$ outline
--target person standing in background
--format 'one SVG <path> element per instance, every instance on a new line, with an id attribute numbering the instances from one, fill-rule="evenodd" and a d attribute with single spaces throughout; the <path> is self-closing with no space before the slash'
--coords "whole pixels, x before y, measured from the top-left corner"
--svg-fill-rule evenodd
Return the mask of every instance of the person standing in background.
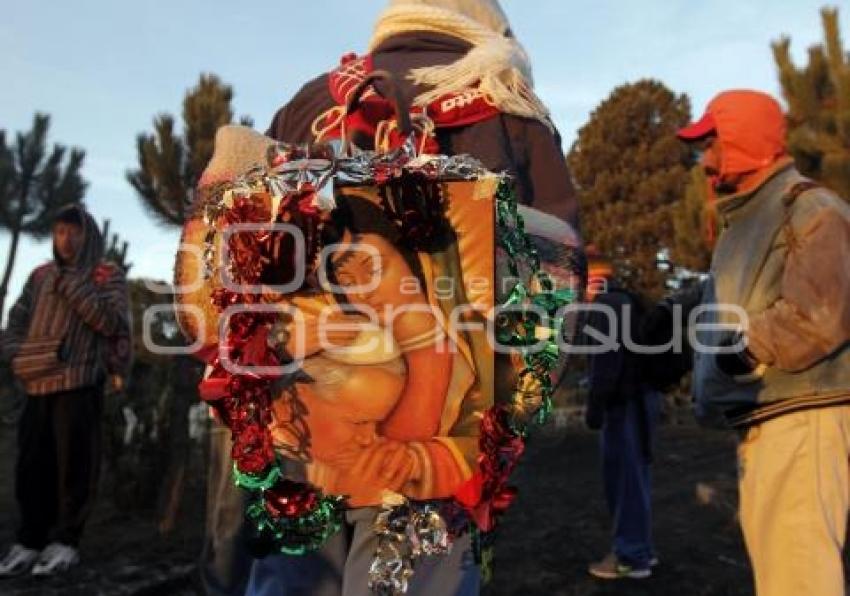
<path id="1" fill-rule="evenodd" d="M 589 574 L 601 579 L 643 579 L 649 577 L 657 561 L 652 538 L 651 473 L 652 453 L 662 396 L 644 380 L 642 356 L 630 350 L 628 346 L 642 343 L 638 337 L 643 310 L 641 297 L 620 287 L 616 282 L 613 266 L 603 258 L 591 259 L 589 268 L 588 299 L 594 307 L 587 318 L 586 325 L 605 337 L 612 345 L 601 345 L 589 357 L 589 394 L 586 412 L 586 423 L 591 430 L 601 430 L 601 448 L 604 491 L 613 526 L 613 543 L 610 553 L 600 561 L 589 566 Z"/>
<path id="2" fill-rule="evenodd" d="M 700 120 L 677 132 L 680 139 L 701 151 L 701 164 L 707 174 L 722 230 L 713 254 L 710 276 L 704 285 L 695 352 L 693 386 L 699 413 L 707 418 L 717 415 L 739 432 L 739 516 L 759 596 L 800 595 L 838 596 L 846 594 L 842 558 L 850 499 L 850 299 L 850 207 L 845 200 L 815 182 L 800 175 L 786 149 L 786 118 L 778 101 L 763 92 L 733 89 L 714 96 Z"/>
<path id="3" fill-rule="evenodd" d="M 62 209 L 56 216 L 53 228 L 53 259 L 33 270 L 20 296 L 9 312 L 8 327 L 0 345 L 0 356 L 11 361 L 13 373 L 25 388 L 26 400 L 18 428 L 18 453 L 15 482 L 21 520 L 17 541 L 0 562 L 0 578 L 24 574 L 49 575 L 62 572 L 79 562 L 78 544 L 93 503 L 99 476 L 101 452 L 101 415 L 104 390 L 121 390 L 131 361 L 128 292 L 123 270 L 103 259 L 104 243 L 97 224 L 81 205 L 75 204 Z"/>

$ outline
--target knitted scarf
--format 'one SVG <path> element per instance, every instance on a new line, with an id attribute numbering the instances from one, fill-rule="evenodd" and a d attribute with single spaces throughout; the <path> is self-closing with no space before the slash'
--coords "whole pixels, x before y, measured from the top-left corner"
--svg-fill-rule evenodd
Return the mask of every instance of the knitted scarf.
<path id="1" fill-rule="evenodd" d="M 533 84 L 529 59 L 524 49 L 518 41 L 489 29 L 473 19 L 452 10 L 419 4 L 413 5 L 398 4 L 390 7 L 379 16 L 369 46 L 370 53 L 387 39 L 402 32 L 423 31 L 448 35 L 470 42 L 473 47 L 464 57 L 450 64 L 412 69 L 407 77 L 415 84 L 430 87 L 414 99 L 414 105 L 425 106 L 444 95 L 475 88 L 483 92 L 488 101 L 505 113 L 536 119 L 551 128 L 548 110 L 532 89 Z"/>

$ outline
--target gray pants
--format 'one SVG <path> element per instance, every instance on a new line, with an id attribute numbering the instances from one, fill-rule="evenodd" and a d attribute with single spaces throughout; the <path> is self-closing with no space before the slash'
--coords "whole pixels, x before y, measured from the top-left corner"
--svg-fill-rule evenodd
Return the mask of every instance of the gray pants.
<path id="1" fill-rule="evenodd" d="M 240 596 L 244 594 L 253 559 L 247 551 L 243 541 L 246 530 L 244 518 L 245 495 L 243 490 L 235 486 L 231 475 L 232 465 L 230 451 L 232 443 L 230 430 L 217 421 L 212 421 L 209 444 L 206 533 L 199 566 L 199 571 L 205 594 L 209 596 Z"/>
<path id="2" fill-rule="evenodd" d="M 274 555 L 255 561 L 252 569 L 246 596 L 373 596 L 368 587 L 368 571 L 375 552 L 377 541 L 372 528 L 377 512 L 376 508 L 357 508 L 346 513 L 346 523 L 340 531 L 329 540 L 321 551 L 301 556 Z M 480 575 L 472 554 L 470 538 L 468 533 L 455 542 L 452 552 L 446 556 L 420 559 L 415 565 L 408 592 L 408 596 L 476 596 L 480 589 Z"/>

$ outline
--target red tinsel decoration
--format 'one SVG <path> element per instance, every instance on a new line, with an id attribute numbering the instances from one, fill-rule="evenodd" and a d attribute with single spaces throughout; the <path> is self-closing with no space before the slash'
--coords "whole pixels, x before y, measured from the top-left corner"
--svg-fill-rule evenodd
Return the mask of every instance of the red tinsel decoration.
<path id="1" fill-rule="evenodd" d="M 508 508 L 516 497 L 517 491 L 514 487 L 508 485 L 508 479 L 516 466 L 524 450 L 524 441 L 511 430 L 507 422 L 507 412 L 499 406 L 495 406 L 486 411 L 482 420 L 479 446 L 478 469 L 468 481 L 463 484 L 455 494 L 455 498 L 466 510 L 482 531 L 487 532 L 493 529 L 497 518 Z"/>
<path id="2" fill-rule="evenodd" d="M 266 510 L 275 518 L 284 517 L 298 517 L 312 511 L 317 503 L 317 494 L 313 491 L 304 491 L 304 484 L 281 478 L 271 489 L 264 491 L 264 502 Z"/>
<path id="3" fill-rule="evenodd" d="M 258 424 L 245 424 L 236 435 L 232 451 L 232 456 L 239 470 L 244 473 L 259 474 L 268 468 L 275 460 L 275 454 L 271 434 L 265 426 Z"/>

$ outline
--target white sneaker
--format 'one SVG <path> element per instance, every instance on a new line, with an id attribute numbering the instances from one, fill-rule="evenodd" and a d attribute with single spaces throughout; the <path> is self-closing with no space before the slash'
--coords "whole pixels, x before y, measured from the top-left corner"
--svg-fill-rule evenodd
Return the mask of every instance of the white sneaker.
<path id="1" fill-rule="evenodd" d="M 6 555 L 0 562 L 0 577 L 7 578 L 22 575 L 28 572 L 36 561 L 39 555 L 39 551 L 27 548 L 17 542 L 10 549 Z"/>
<path id="2" fill-rule="evenodd" d="M 76 548 L 60 543 L 51 543 L 41 553 L 31 572 L 32 576 L 46 576 L 64 572 L 79 563 L 79 554 Z"/>
<path id="3" fill-rule="evenodd" d="M 610 553 L 602 560 L 589 566 L 588 570 L 590 574 L 598 578 L 607 580 L 626 579 L 644 579 L 651 576 L 651 564 L 644 568 L 637 568 L 626 564 L 620 561 L 616 554 Z"/>

